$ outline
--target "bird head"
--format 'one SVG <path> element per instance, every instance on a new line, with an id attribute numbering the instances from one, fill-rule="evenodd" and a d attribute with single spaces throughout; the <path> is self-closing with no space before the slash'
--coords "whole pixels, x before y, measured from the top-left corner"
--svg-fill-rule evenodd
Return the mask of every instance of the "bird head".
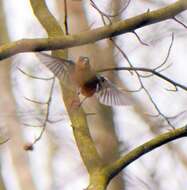
<path id="1" fill-rule="evenodd" d="M 81 69 L 90 69 L 90 65 L 89 58 L 88 57 L 80 56 L 78 60 L 77 64 L 80 70 Z"/>

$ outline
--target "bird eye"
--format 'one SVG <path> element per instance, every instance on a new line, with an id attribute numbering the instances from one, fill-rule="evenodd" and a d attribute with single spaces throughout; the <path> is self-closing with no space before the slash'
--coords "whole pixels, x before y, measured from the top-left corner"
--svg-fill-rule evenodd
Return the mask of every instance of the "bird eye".
<path id="1" fill-rule="evenodd" d="M 84 57 L 83 59 L 86 63 L 90 61 L 89 60 L 88 57 Z"/>

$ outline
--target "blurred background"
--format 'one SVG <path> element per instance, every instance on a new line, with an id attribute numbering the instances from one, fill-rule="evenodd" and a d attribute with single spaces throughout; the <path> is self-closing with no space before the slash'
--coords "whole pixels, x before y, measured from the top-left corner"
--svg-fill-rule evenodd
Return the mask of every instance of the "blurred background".
<path id="1" fill-rule="evenodd" d="M 0 102 L 0 138 L 2 142 L 9 137 L 9 141 L 0 146 L 0 190 L 62 190 L 85 189 L 89 181 L 87 172 L 80 157 L 73 135 L 71 125 L 62 100 L 61 91 L 58 80 L 56 79 L 49 112 L 49 119 L 42 137 L 34 146 L 34 151 L 25 151 L 24 146 L 34 141 L 41 133 L 46 115 L 47 105 L 33 102 L 47 102 L 49 97 L 52 81 L 36 79 L 28 76 L 36 76 L 40 78 L 48 78 L 53 76 L 51 72 L 37 60 L 33 53 L 23 53 L 2 61 L 0 65 L 0 91 L 1 95 Z M 128 91 L 135 91 L 140 88 L 140 81 L 144 88 L 136 92 L 127 92 L 132 100 L 132 106 L 110 107 L 100 105 L 94 97 L 86 101 L 83 105 L 86 113 L 95 113 L 88 116 L 90 131 L 99 152 L 105 162 L 109 163 L 144 142 L 152 138 L 161 132 L 167 131 L 172 129 L 168 122 L 175 127 L 182 127 L 187 121 L 186 113 L 187 101 L 187 95 L 184 90 L 172 91 L 176 89 L 170 84 L 154 76 L 137 78 L 136 73 L 132 74 L 126 71 L 105 73 L 112 81 Z M 69 49 L 69 59 L 75 60 L 81 55 L 89 57 L 94 68 L 99 69 L 115 66 L 130 66 L 127 61 L 114 43 L 127 55 L 132 66 L 144 67 L 153 69 L 163 63 L 167 56 L 172 40 L 172 32 L 174 32 L 173 44 L 167 60 L 161 73 L 182 84 L 187 86 L 186 64 L 187 56 L 186 52 L 187 40 L 187 29 L 173 20 L 168 21 L 148 26 L 135 31 L 146 45 L 142 45 L 134 33 L 125 34 L 113 38 L 114 44 L 109 40 L 104 40 L 84 46 Z M 135 189 L 139 190 L 152 189 L 163 190 L 172 188 L 172 190 L 185 189 L 187 185 L 187 156 L 186 151 L 187 140 L 183 138 L 155 150 L 139 159 L 123 170 L 110 184 L 108 190 L 128 190 Z M 21 0 L 0 0 L 0 44 L 24 38 L 39 38 L 47 36 L 44 30 L 33 14 L 29 1 Z M 74 34 L 96 28 L 103 25 L 101 16 L 89 1 L 67 0 L 69 34 Z M 131 17 L 145 12 L 149 9 L 154 10 L 174 2 L 174 0 L 157 1 L 147 0 L 131 1 L 129 5 L 125 11 L 121 11 L 128 2 L 124 0 L 95 0 L 96 6 L 105 13 L 117 15 L 111 18 L 112 22 Z M 46 0 L 49 9 L 63 27 L 64 21 L 64 0 Z M 187 24 L 187 13 L 185 12 L 176 17 L 181 21 Z M 141 73 L 144 77 L 147 73 Z M 26 73 L 21 72 L 19 68 Z"/>

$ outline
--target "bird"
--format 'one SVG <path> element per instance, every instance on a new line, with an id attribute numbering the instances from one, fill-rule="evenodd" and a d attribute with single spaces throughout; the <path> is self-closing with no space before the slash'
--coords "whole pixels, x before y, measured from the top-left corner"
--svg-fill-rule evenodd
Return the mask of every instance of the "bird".
<path id="1" fill-rule="evenodd" d="M 36 52 L 35 54 L 39 61 L 47 67 L 60 81 L 60 82 L 64 81 L 67 76 L 75 85 L 77 89 L 78 94 L 81 94 L 86 98 L 96 95 L 96 96 L 100 103 L 109 106 L 118 106 L 131 105 L 131 102 L 129 98 L 126 93 L 120 89 L 107 78 L 97 73 L 91 66 L 89 58 L 84 56 L 79 56 L 77 60 L 75 62 L 71 60 L 61 58 L 41 52 Z"/>

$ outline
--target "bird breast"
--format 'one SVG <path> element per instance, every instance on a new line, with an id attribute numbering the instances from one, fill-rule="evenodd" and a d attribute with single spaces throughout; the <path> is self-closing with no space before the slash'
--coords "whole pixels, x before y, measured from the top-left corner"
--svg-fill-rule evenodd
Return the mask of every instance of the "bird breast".
<path id="1" fill-rule="evenodd" d="M 86 82 L 81 86 L 81 94 L 87 97 L 89 97 L 93 95 L 96 91 L 98 83 L 99 83 L 99 80 L 96 76 L 92 78 Z"/>

